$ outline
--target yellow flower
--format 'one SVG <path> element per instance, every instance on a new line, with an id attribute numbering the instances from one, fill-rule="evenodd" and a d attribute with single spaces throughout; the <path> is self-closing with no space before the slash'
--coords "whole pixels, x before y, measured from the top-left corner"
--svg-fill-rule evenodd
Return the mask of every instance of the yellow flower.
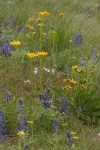
<path id="1" fill-rule="evenodd" d="M 71 87 L 68 83 L 68 85 L 66 85 L 66 89 L 71 89 Z"/>
<path id="2" fill-rule="evenodd" d="M 32 30 L 30 31 L 34 30 L 34 27 L 33 26 L 27 26 L 29 30 Z"/>
<path id="3" fill-rule="evenodd" d="M 81 69 L 77 69 L 76 72 L 81 73 L 85 72 L 84 71 L 84 70 L 80 68 Z"/>
<path id="4" fill-rule="evenodd" d="M 68 123 L 65 123 L 61 125 L 63 126 L 61 127 L 68 126 Z"/>
<path id="5" fill-rule="evenodd" d="M 70 68 L 74 69 L 77 69 L 78 67 L 78 65 L 73 66 Z"/>
<path id="6" fill-rule="evenodd" d="M 25 132 L 22 130 L 23 131 L 18 131 L 17 135 L 21 137 L 25 136 Z"/>
<path id="7" fill-rule="evenodd" d="M 63 83 L 67 82 L 67 79 L 63 79 Z"/>
<path id="8" fill-rule="evenodd" d="M 99 7 L 100 5 L 100 3 L 96 3 L 95 6 L 95 7 Z"/>
<path id="9" fill-rule="evenodd" d="M 62 12 L 58 15 L 61 17 L 65 16 L 64 15 L 64 13 Z"/>
<path id="10" fill-rule="evenodd" d="M 76 135 L 78 133 L 75 131 L 71 131 L 71 135 Z"/>
<path id="11" fill-rule="evenodd" d="M 57 32 L 55 31 L 50 32 L 53 34 L 51 35 L 57 35 Z"/>
<path id="12" fill-rule="evenodd" d="M 37 55 L 40 56 L 45 56 L 49 54 L 46 52 L 38 52 Z"/>
<path id="13" fill-rule="evenodd" d="M 26 53 L 26 56 L 29 58 L 34 58 L 38 56 L 37 53 Z"/>
<path id="14" fill-rule="evenodd" d="M 15 41 L 15 40 L 11 42 L 10 41 L 10 45 L 15 46 L 20 46 L 21 44 L 21 42 L 19 41 Z"/>
<path id="15" fill-rule="evenodd" d="M 41 22 L 41 18 L 37 18 L 36 21 L 37 22 Z"/>
<path id="16" fill-rule="evenodd" d="M 77 136 L 72 137 L 75 139 L 79 139 L 79 137 Z"/>
<path id="17" fill-rule="evenodd" d="M 63 79 L 63 83 L 70 81 L 70 79 Z"/>
<path id="18" fill-rule="evenodd" d="M 33 18 L 29 18 L 28 22 L 29 21 L 30 22 L 34 22 L 34 19 Z"/>
<path id="19" fill-rule="evenodd" d="M 36 53 L 26 53 L 26 56 L 29 58 L 34 58 L 40 56 L 45 56 L 49 54 L 46 52 L 38 52 Z"/>
<path id="20" fill-rule="evenodd" d="M 73 79 L 69 81 L 71 82 L 70 83 L 74 84 L 72 85 L 77 85 L 79 83 Z"/>
<path id="21" fill-rule="evenodd" d="M 31 121 L 27 121 L 28 123 L 33 124 L 33 122 Z"/>
<path id="22" fill-rule="evenodd" d="M 40 23 L 39 22 L 38 27 L 44 27 L 44 24 Z"/>
<path id="23" fill-rule="evenodd" d="M 50 13 L 46 11 L 42 11 L 44 12 L 39 12 L 39 15 L 44 16 L 50 16 Z"/>

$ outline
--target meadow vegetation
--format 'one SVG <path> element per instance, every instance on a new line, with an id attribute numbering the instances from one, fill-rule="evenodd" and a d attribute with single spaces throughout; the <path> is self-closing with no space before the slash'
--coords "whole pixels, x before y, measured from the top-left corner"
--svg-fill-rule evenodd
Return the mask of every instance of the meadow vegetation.
<path id="1" fill-rule="evenodd" d="M 99 150 L 100 146 L 100 68 L 100 2 L 92 0 L 51 0 L 53 1 L 45 0 L 22 0 L 4 0 L 6 1 L 1 0 L 0 7 L 0 83 L 0 149 L 9 150 L 65 150 L 69 149 L 80 150 Z"/>

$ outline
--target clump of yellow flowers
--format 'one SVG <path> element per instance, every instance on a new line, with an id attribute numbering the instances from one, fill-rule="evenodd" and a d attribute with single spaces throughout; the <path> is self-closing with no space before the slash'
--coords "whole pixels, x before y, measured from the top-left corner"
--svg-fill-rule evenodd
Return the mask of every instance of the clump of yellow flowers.
<path id="1" fill-rule="evenodd" d="M 39 12 L 39 15 L 44 16 L 50 16 L 50 13 L 46 11 L 42 11 L 44 12 Z"/>
<path id="2" fill-rule="evenodd" d="M 21 42 L 19 41 L 15 41 L 15 40 L 11 42 L 10 41 L 10 45 L 15 46 L 20 46 L 21 44 Z"/>
<path id="3" fill-rule="evenodd" d="M 29 58 L 34 58 L 40 56 L 45 56 L 49 54 L 46 52 L 38 52 L 36 53 L 26 53 L 26 56 Z"/>

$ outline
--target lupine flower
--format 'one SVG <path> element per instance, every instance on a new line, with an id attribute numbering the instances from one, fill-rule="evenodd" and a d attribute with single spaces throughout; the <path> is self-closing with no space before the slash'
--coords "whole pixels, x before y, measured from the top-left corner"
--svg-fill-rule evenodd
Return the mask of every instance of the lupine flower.
<path id="1" fill-rule="evenodd" d="M 63 113 L 67 115 L 68 116 L 69 116 L 71 111 L 71 107 L 67 105 L 69 104 L 68 103 L 67 99 L 63 98 L 62 101 L 61 106 L 59 110 L 60 113 L 62 114 Z"/>
<path id="2" fill-rule="evenodd" d="M 11 98 L 11 92 L 9 91 L 7 91 L 6 96 L 5 103 L 7 104 Z"/>
<path id="3" fill-rule="evenodd" d="M 63 108 L 67 108 L 68 107 L 68 103 L 67 99 L 63 98 L 62 99 L 62 106 Z"/>
<path id="4" fill-rule="evenodd" d="M 59 128 L 58 121 L 56 117 L 53 122 L 53 132 L 58 132 Z"/>
<path id="5" fill-rule="evenodd" d="M 29 145 L 27 144 L 24 149 L 25 150 L 29 150 Z"/>
<path id="6" fill-rule="evenodd" d="M 13 28 L 11 27 L 13 27 L 13 23 L 14 17 L 12 16 L 10 16 L 9 21 L 9 27 Z"/>
<path id="7" fill-rule="evenodd" d="M 28 123 L 26 119 L 27 118 L 24 118 L 23 123 L 24 127 L 24 131 L 28 131 Z"/>
<path id="8" fill-rule="evenodd" d="M 19 100 L 18 113 L 19 115 L 21 113 L 24 107 L 22 100 Z"/>
<path id="9" fill-rule="evenodd" d="M 72 147 L 73 145 L 73 138 L 71 136 L 69 131 L 68 130 L 66 135 L 67 137 L 67 143 L 68 147 Z"/>
<path id="10" fill-rule="evenodd" d="M 43 88 L 45 91 L 46 87 L 46 83 L 43 84 Z"/>
<path id="11" fill-rule="evenodd" d="M 43 93 L 39 95 L 40 99 L 41 100 L 45 100 L 43 101 L 49 100 L 50 97 L 49 96 L 47 93 Z"/>
<path id="12" fill-rule="evenodd" d="M 0 137 L 1 139 L 2 135 L 6 135 L 7 134 L 6 127 L 4 121 L 4 115 L 1 109 L 0 112 Z"/>
<path id="13" fill-rule="evenodd" d="M 27 132 L 28 130 L 28 123 L 22 112 L 24 107 L 23 104 L 22 100 L 19 101 L 18 110 L 18 121 L 17 125 L 18 131 L 22 131 Z"/>
<path id="14" fill-rule="evenodd" d="M 50 108 L 50 102 L 46 101 L 43 102 L 43 106 L 46 110 L 46 108 Z"/>
<path id="15" fill-rule="evenodd" d="M 71 112 L 71 107 L 69 106 L 68 105 L 66 115 L 69 116 Z"/>
<path id="16" fill-rule="evenodd" d="M 93 51 L 93 55 L 92 57 L 95 61 L 97 57 L 97 50 L 95 48 Z"/>
<path id="17" fill-rule="evenodd" d="M 82 37 L 81 33 L 79 33 L 75 35 L 74 38 L 74 45 L 77 46 L 81 45 L 82 43 Z"/>
<path id="18" fill-rule="evenodd" d="M 8 40 L 9 39 L 5 39 L 2 43 L 2 44 L 0 48 L 0 54 L 4 54 L 8 59 L 11 55 L 11 51 L 14 50 L 15 50 L 13 46 L 10 45 L 9 47 Z"/>

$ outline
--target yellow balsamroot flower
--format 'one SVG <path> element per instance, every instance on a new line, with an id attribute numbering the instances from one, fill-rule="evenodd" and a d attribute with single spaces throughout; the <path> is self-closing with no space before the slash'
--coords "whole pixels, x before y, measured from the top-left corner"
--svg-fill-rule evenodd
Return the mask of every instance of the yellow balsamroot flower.
<path id="1" fill-rule="evenodd" d="M 95 4 L 95 7 L 99 7 L 100 5 L 99 1 L 98 3 Z"/>
<path id="2" fill-rule="evenodd" d="M 28 22 L 29 21 L 30 22 L 34 22 L 34 19 L 33 18 L 29 18 Z"/>
<path id="3" fill-rule="evenodd" d="M 68 86 L 67 84 L 65 88 L 67 89 L 71 89 L 71 87 L 68 83 Z"/>
<path id="4" fill-rule="evenodd" d="M 73 139 L 79 139 L 79 137 L 77 136 L 73 136 Z"/>
<path id="5" fill-rule="evenodd" d="M 65 123 L 61 125 L 63 126 L 61 127 L 68 126 L 68 123 Z"/>
<path id="6" fill-rule="evenodd" d="M 21 44 L 21 42 L 19 41 L 15 41 L 15 40 L 11 42 L 10 41 L 10 45 L 15 46 L 20 46 Z"/>
<path id="7" fill-rule="evenodd" d="M 27 121 L 28 123 L 33 124 L 33 122 L 31 121 Z"/>
<path id="8" fill-rule="evenodd" d="M 55 31 L 50 32 L 53 34 L 51 35 L 57 35 L 57 32 Z"/>
<path id="9" fill-rule="evenodd" d="M 65 16 L 64 15 L 64 13 L 62 12 L 58 15 L 61 17 Z"/>
<path id="10" fill-rule="evenodd" d="M 63 83 L 68 82 L 71 80 L 69 79 L 65 79 L 67 78 L 63 79 Z"/>
<path id="11" fill-rule="evenodd" d="M 39 22 L 38 27 L 44 27 L 44 24 L 40 23 Z"/>
<path id="12" fill-rule="evenodd" d="M 41 22 L 41 18 L 37 18 L 36 21 L 37 22 Z"/>
<path id="13" fill-rule="evenodd" d="M 78 67 L 78 65 L 73 66 L 70 68 L 74 69 L 77 69 Z"/>
<path id="14" fill-rule="evenodd" d="M 81 69 L 77 69 L 76 72 L 81 73 L 85 72 L 84 71 L 84 70 L 80 68 Z"/>
<path id="15" fill-rule="evenodd" d="M 18 131 L 17 135 L 20 137 L 21 137 L 25 136 L 25 132 L 22 130 L 23 131 Z"/>
<path id="16" fill-rule="evenodd" d="M 45 56 L 49 54 L 46 52 L 38 52 L 36 53 L 26 53 L 26 56 L 29 58 L 34 58 L 40 56 Z"/>
<path id="17" fill-rule="evenodd" d="M 37 53 L 26 53 L 26 56 L 29 58 L 34 58 L 38 56 Z"/>
<path id="18" fill-rule="evenodd" d="M 70 83 L 74 84 L 72 85 L 77 85 L 79 83 L 73 79 L 69 81 L 71 82 Z"/>
<path id="19" fill-rule="evenodd" d="M 67 79 L 63 79 L 63 83 L 67 82 Z"/>
<path id="20" fill-rule="evenodd" d="M 44 12 L 39 12 L 39 15 L 44 16 L 50 16 L 50 13 L 46 11 L 42 11 Z"/>
<path id="21" fill-rule="evenodd" d="M 71 131 L 71 133 L 70 131 L 71 135 L 76 135 L 78 133 L 75 131 Z"/>
<path id="22" fill-rule="evenodd" d="M 28 26 L 28 29 L 32 31 L 34 30 L 34 27 L 32 26 Z"/>
<path id="23" fill-rule="evenodd" d="M 45 56 L 49 54 L 46 52 L 38 52 L 37 55 L 40 56 Z"/>

